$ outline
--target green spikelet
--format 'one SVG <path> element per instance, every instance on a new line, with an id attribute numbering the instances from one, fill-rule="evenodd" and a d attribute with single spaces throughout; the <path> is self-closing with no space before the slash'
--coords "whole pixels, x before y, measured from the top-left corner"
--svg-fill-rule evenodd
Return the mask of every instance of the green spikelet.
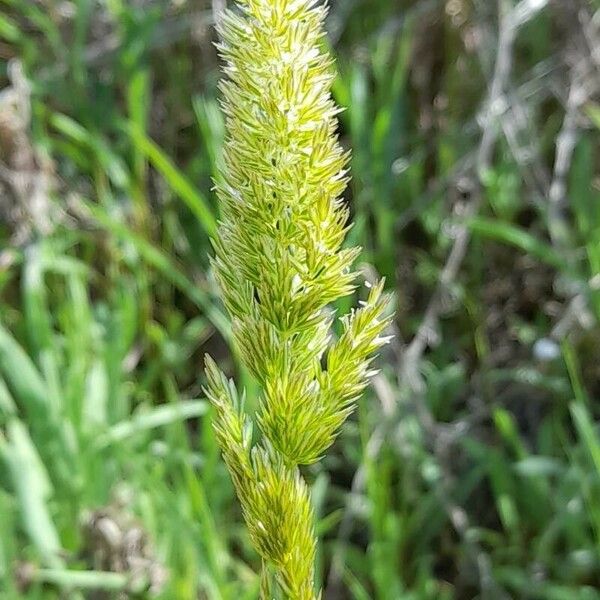
<path id="1" fill-rule="evenodd" d="M 331 445 L 368 381 L 372 356 L 387 339 L 381 336 L 388 322 L 381 282 L 373 287 L 365 305 L 343 318 L 343 334 L 334 342 L 330 335 L 332 320 L 328 305 L 354 290 L 356 275 L 351 268 L 360 248 L 342 249 L 349 213 L 339 198 L 347 184 L 346 157 L 337 140 L 337 109 L 329 93 L 333 78 L 332 59 L 320 47 L 326 9 L 313 0 L 240 0 L 238 12 L 226 11 L 219 28 L 226 78 L 220 85 L 227 125 L 222 182 L 217 187 L 222 216 L 216 240 L 213 265 L 223 299 L 232 320 L 234 339 L 243 361 L 261 385 L 262 392 L 256 420 L 263 438 L 252 448 L 252 428 L 235 388 L 207 357 L 207 394 L 216 407 L 215 431 L 238 494 L 252 541 L 267 567 L 275 571 L 277 586 L 292 600 L 313 600 L 320 596 L 313 588 L 313 564 L 316 544 L 309 493 L 297 467 L 316 462 Z M 269 597 L 269 576 L 263 575 L 263 598 Z"/>

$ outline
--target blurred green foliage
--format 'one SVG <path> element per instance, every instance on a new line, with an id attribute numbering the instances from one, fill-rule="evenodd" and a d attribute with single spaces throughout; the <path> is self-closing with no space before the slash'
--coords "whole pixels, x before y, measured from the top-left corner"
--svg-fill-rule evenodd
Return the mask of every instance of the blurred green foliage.
<path id="1" fill-rule="evenodd" d="M 335 95 L 346 110 L 341 116 L 341 141 L 353 150 L 350 202 L 355 223 L 349 242 L 363 245 L 366 268 L 384 275 L 397 303 L 396 344 L 380 362 L 381 374 L 324 465 L 307 468 L 319 521 L 319 575 L 327 599 L 427 600 L 519 598 L 530 600 L 591 600 L 600 598 L 600 326 L 600 188 L 598 176 L 600 109 L 595 102 L 592 17 L 598 2 L 541 3 L 517 29 L 498 116 L 491 125 L 497 137 L 490 164 L 480 173 L 476 165 L 498 56 L 500 19 L 535 2 L 464 0 L 332 0 L 328 28 L 339 71 Z M 200 0 L 0 0 L 0 598 L 159 598 L 172 600 L 258 598 L 257 565 L 210 427 L 211 409 L 200 394 L 204 379 L 200 358 L 209 349 L 224 369 L 241 377 L 251 402 L 256 385 L 229 350 L 229 326 L 216 297 L 208 262 L 217 215 L 211 180 L 217 176 L 223 130 L 216 86 L 219 77 L 210 5 Z M 419 330 L 459 230 L 468 231 L 469 245 L 455 277 L 444 286 L 435 333 L 416 369 L 421 386 L 406 377 L 403 348 Z M 569 92 L 575 84 L 588 92 L 569 128 Z M 557 146 L 572 141 L 564 174 L 557 167 Z M 566 191 L 554 207 L 552 185 L 564 183 Z M 476 215 L 463 211 L 476 201 Z"/>

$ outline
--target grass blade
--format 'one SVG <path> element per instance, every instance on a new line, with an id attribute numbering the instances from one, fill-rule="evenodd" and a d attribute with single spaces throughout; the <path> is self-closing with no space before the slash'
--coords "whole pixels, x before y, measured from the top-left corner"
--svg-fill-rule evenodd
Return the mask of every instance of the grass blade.
<path id="1" fill-rule="evenodd" d="M 171 188 L 184 202 L 189 209 L 194 214 L 205 231 L 209 236 L 213 236 L 216 231 L 217 221 L 207 200 L 192 184 L 182 172 L 178 169 L 157 144 L 144 134 L 142 130 L 133 124 L 129 124 L 127 130 L 137 149 L 146 156 L 149 161 L 164 178 Z"/>
<path id="2" fill-rule="evenodd" d="M 8 467 L 11 477 L 13 487 L 19 501 L 22 517 L 23 526 L 32 542 L 46 565 L 54 567 L 62 566 L 60 555 L 62 550 L 58 534 L 49 511 L 48 502 L 52 494 L 52 487 L 45 467 L 34 445 L 24 424 L 20 420 L 12 419 L 7 428 L 8 435 L 6 440 L 0 437 L 0 453 Z"/>
<path id="3" fill-rule="evenodd" d="M 131 419 L 116 424 L 104 435 L 100 437 L 96 443 L 98 449 L 120 442 L 143 432 L 179 421 L 202 416 L 208 411 L 208 403 L 203 400 L 192 400 L 160 406 L 142 414 L 136 415 Z"/>

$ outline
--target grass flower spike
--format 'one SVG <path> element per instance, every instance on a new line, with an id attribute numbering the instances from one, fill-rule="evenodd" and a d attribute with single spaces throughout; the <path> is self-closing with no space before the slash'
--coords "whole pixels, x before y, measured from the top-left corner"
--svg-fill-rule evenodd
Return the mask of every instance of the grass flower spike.
<path id="1" fill-rule="evenodd" d="M 207 358 L 207 393 L 216 408 L 215 431 L 239 498 L 253 543 L 263 560 L 263 598 L 270 598 L 280 590 L 288 599 L 311 600 L 320 596 L 313 586 L 313 564 L 316 545 L 309 491 L 297 467 L 317 462 L 331 445 L 371 376 L 370 359 L 386 340 L 382 334 L 387 322 L 381 282 L 373 287 L 365 304 L 342 319 L 343 330 L 337 341 L 331 338 L 332 317 L 327 305 L 354 291 L 356 275 L 351 268 L 360 250 L 341 248 L 348 228 L 348 211 L 340 199 L 347 182 L 347 156 L 340 147 L 336 134 L 338 109 L 329 94 L 333 78 L 332 59 L 321 47 L 326 9 L 313 0 L 240 0 L 239 11 L 227 11 L 220 22 L 220 52 L 226 64 L 221 89 L 227 128 L 222 179 L 216 188 L 222 208 L 213 264 L 224 302 L 232 319 L 234 340 L 244 363 L 260 383 L 261 393 L 256 420 L 261 439 L 253 440 L 253 426 L 233 383 L 227 380 L 211 359 Z"/>

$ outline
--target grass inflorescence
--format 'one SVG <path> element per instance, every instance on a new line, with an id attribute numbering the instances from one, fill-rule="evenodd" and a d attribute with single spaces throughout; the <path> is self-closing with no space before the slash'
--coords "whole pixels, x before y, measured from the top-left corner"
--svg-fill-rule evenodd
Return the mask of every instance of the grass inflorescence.
<path id="1" fill-rule="evenodd" d="M 329 305 L 354 291 L 356 274 L 351 267 L 360 249 L 342 247 L 348 225 L 348 211 L 340 199 L 347 182 L 346 157 L 337 139 L 337 109 L 330 95 L 334 75 L 330 56 L 320 48 L 326 9 L 309 0 L 253 0 L 240 3 L 241 14 L 229 10 L 222 16 L 219 29 L 227 79 L 221 83 L 226 129 L 222 178 L 217 185 L 222 217 L 215 241 L 214 271 L 232 322 L 234 342 L 243 363 L 262 387 L 256 421 L 263 439 L 253 446 L 250 423 L 232 383 L 225 380 L 212 359 L 207 359 L 208 395 L 216 408 L 215 431 L 239 496 L 252 540 L 264 560 L 277 568 L 277 580 L 289 598 L 307 600 L 318 597 L 313 588 L 313 567 L 316 543 L 308 490 L 297 468 L 317 462 L 331 445 L 367 383 L 372 356 L 387 339 L 382 335 L 388 321 L 381 282 L 375 285 L 363 307 L 342 318 L 343 330 L 338 340 L 331 340 L 332 318 Z"/>

